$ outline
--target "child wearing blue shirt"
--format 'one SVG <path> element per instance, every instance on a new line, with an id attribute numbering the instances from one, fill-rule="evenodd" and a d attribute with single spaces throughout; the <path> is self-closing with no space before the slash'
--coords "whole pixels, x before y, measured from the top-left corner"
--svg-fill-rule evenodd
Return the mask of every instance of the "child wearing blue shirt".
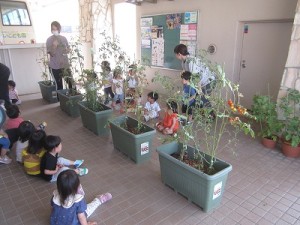
<path id="1" fill-rule="evenodd" d="M 187 113 L 188 115 L 188 122 L 191 122 L 192 120 L 192 113 L 193 109 L 195 106 L 195 99 L 197 92 L 195 88 L 194 88 L 190 85 L 191 73 L 187 71 L 186 71 L 181 74 L 181 76 L 183 85 L 183 89 L 184 99 L 182 107 L 182 113 Z"/>

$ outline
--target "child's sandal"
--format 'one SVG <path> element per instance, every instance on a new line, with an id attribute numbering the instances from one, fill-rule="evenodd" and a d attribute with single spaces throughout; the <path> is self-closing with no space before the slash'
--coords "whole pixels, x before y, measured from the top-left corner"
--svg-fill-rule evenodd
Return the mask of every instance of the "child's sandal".
<path id="1" fill-rule="evenodd" d="M 78 168 L 78 170 L 79 174 L 77 175 L 82 176 L 83 176 L 87 174 L 88 174 L 88 169 L 86 168 Z"/>
<path id="2" fill-rule="evenodd" d="M 75 168 L 78 168 L 83 164 L 84 160 L 75 160 L 74 165 Z"/>

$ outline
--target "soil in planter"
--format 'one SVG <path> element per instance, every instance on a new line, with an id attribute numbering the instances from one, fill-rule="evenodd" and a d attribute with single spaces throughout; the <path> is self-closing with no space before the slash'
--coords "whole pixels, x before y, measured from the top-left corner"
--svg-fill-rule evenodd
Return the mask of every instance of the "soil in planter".
<path id="1" fill-rule="evenodd" d="M 127 120 L 126 123 L 122 124 L 121 127 L 126 130 L 130 132 L 131 133 L 136 135 L 141 134 L 146 132 L 143 127 L 143 125 L 140 129 L 136 126 L 134 126 L 130 124 L 128 124 Z"/>
<path id="2" fill-rule="evenodd" d="M 196 159 L 190 159 L 188 156 L 187 152 L 186 151 L 183 157 L 183 163 L 184 163 L 198 170 L 199 170 L 208 175 L 214 175 L 217 171 L 213 168 L 209 168 L 209 165 Z M 178 160 L 180 160 L 180 154 L 178 153 L 174 153 L 170 155 Z"/>

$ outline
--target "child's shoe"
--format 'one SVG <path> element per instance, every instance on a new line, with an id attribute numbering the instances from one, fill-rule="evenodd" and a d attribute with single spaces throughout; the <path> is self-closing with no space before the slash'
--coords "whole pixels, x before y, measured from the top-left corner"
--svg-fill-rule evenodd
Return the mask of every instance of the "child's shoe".
<path id="1" fill-rule="evenodd" d="M 144 119 L 146 123 L 147 122 L 150 120 L 150 116 L 148 115 L 144 115 Z"/>
<path id="2" fill-rule="evenodd" d="M 0 157 L 0 163 L 9 164 L 11 163 L 12 159 L 11 159 L 7 156 L 3 156 L 5 157 Z"/>
<path id="3" fill-rule="evenodd" d="M 86 168 L 78 168 L 78 173 L 79 171 L 78 175 L 81 176 L 83 176 L 87 174 L 88 174 L 88 169 Z"/>
<path id="4" fill-rule="evenodd" d="M 75 160 L 74 165 L 75 168 L 78 168 L 83 164 L 84 160 Z"/>
<path id="5" fill-rule="evenodd" d="M 47 123 L 45 121 L 43 122 L 42 123 L 38 125 L 38 128 L 41 130 L 45 130 L 45 129 L 47 125 Z"/>
<path id="6" fill-rule="evenodd" d="M 109 193 L 104 193 L 106 194 L 98 195 L 97 197 L 101 203 L 102 204 L 112 199 L 112 195 Z"/>

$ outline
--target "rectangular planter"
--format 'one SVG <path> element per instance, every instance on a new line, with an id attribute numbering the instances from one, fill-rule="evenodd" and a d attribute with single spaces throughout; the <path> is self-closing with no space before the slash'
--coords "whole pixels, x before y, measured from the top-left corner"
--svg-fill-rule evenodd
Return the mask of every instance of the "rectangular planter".
<path id="1" fill-rule="evenodd" d="M 45 81 L 42 81 L 38 82 L 38 83 L 40 87 L 41 92 L 43 99 L 50 103 L 54 103 L 58 102 L 56 89 L 56 85 L 55 84 L 47 85 L 43 82 Z"/>
<path id="2" fill-rule="evenodd" d="M 137 127 L 138 121 L 130 117 L 124 115 L 119 117 L 109 120 L 112 136 L 114 148 L 120 151 L 125 154 L 138 164 L 148 161 L 151 157 L 152 147 L 153 138 L 156 132 L 155 129 L 143 123 L 144 128 L 143 129 L 144 133 L 138 134 L 136 135 L 121 127 L 122 124 L 125 124 L 126 120 L 130 126 Z"/>
<path id="3" fill-rule="evenodd" d="M 101 104 L 103 106 L 103 110 L 98 112 L 95 112 L 91 110 L 86 107 L 86 102 L 83 101 L 78 103 L 81 117 L 83 125 L 88 129 L 93 132 L 97 135 L 104 135 L 109 134 L 108 119 L 111 118 L 113 110 L 105 105 Z"/>
<path id="4" fill-rule="evenodd" d="M 206 212 L 210 211 L 220 205 L 221 201 L 223 195 L 228 174 L 232 169 L 231 165 L 225 162 L 218 159 L 216 161 L 214 167 L 218 172 L 213 175 L 208 175 L 186 164 L 171 156 L 171 154 L 176 153 L 182 148 L 182 144 L 176 142 L 173 142 L 160 146 L 156 149 L 159 155 L 162 182 L 188 198 L 189 201 L 193 202 L 202 208 Z M 194 150 L 192 147 L 188 146 L 188 155 L 192 157 Z M 210 160 L 210 156 L 205 154 L 206 159 Z"/>
<path id="5" fill-rule="evenodd" d="M 76 117 L 80 116 L 80 114 L 78 102 L 81 101 L 82 101 L 83 96 L 80 94 L 72 96 L 70 96 L 66 95 L 69 90 L 67 89 L 62 89 L 64 90 L 59 90 L 57 91 L 59 98 L 60 106 L 61 110 L 68 114 L 68 115 L 72 117 Z"/>

